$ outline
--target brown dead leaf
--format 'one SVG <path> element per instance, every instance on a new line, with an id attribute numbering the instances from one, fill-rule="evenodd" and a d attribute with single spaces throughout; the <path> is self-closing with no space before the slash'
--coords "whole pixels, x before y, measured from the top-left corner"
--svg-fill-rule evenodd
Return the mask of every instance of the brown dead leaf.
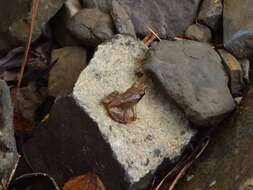
<path id="1" fill-rule="evenodd" d="M 63 190 L 106 190 L 102 182 L 97 175 L 93 172 L 89 172 L 84 175 L 76 177 L 71 179 L 64 185 Z"/>

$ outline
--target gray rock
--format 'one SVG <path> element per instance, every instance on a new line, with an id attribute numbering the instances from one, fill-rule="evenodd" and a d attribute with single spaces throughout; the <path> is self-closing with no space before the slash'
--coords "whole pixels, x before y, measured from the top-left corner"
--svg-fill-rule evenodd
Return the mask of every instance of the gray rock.
<path id="1" fill-rule="evenodd" d="M 12 171 L 14 168 L 18 158 L 18 156 L 16 148 L 16 144 L 14 136 L 13 121 L 13 110 L 9 89 L 6 83 L 2 80 L 0 80 L 0 112 L 0 117 L 1 115 L 0 122 L 0 158 L 1 162 L 0 163 L 0 190 L 4 190 L 8 188 L 7 187 Z"/>
<path id="2" fill-rule="evenodd" d="M 94 8 L 92 9 L 83 9 L 80 11 L 70 19 L 68 27 L 72 35 L 81 40 L 84 45 L 91 46 L 96 46 L 100 43 L 113 37 L 114 33 L 113 28 L 113 23 L 112 19 L 109 14 L 104 13 L 98 9 Z"/>
<path id="3" fill-rule="evenodd" d="M 209 189 L 209 185 L 214 181 L 217 183 L 210 189 L 215 190 L 252 190 L 253 168 L 252 158 L 253 156 L 253 151 L 252 147 L 253 139 L 253 90 L 251 86 L 250 91 L 243 100 L 242 104 L 239 108 L 233 115 L 228 122 L 223 124 L 219 131 L 214 134 L 211 142 L 202 156 L 200 157 L 189 171 L 187 175 L 195 175 L 189 182 L 183 181 L 179 184 L 176 189 L 181 190 L 204 190 Z"/>
<path id="4" fill-rule="evenodd" d="M 146 60 L 145 69 L 153 75 L 159 82 L 167 94 L 167 99 L 173 99 L 185 113 L 189 120 L 198 127 L 202 127 L 215 125 L 227 114 L 234 109 L 235 105 L 232 97 L 227 86 L 228 80 L 219 56 L 213 48 L 208 44 L 187 40 L 181 40 L 177 41 L 162 41 L 153 47 L 152 47 Z"/>
<path id="5" fill-rule="evenodd" d="M 110 41 L 99 46 L 93 58 L 87 67 L 81 74 L 75 86 L 73 93 L 74 100 L 71 104 L 79 110 L 79 117 L 85 119 L 82 123 L 73 118 L 70 123 L 81 127 L 85 132 L 85 136 L 86 146 L 89 151 L 89 156 L 93 167 L 108 189 L 120 190 L 123 189 L 147 189 L 147 186 L 152 182 L 152 178 L 158 167 L 166 160 L 174 161 L 180 155 L 183 148 L 187 145 L 194 133 L 189 127 L 189 124 L 177 107 L 165 99 L 163 93 L 155 88 L 153 82 L 149 78 L 145 78 L 146 90 L 146 94 L 135 107 L 137 119 L 133 123 L 123 124 L 116 122 L 110 118 L 101 102 L 106 96 L 115 91 L 123 92 L 140 79 L 135 73 L 139 68 L 147 50 L 146 46 L 141 41 L 137 41 L 130 36 L 118 35 Z"/>
<path id="6" fill-rule="evenodd" d="M 250 61 L 247 59 L 243 59 L 238 61 L 240 62 L 243 72 L 243 78 L 246 84 L 248 84 L 250 80 L 249 78 L 250 66 Z"/>
<path id="7" fill-rule="evenodd" d="M 136 37 L 135 29 L 130 17 L 124 8 L 118 0 L 112 0 L 112 17 L 114 21 L 115 26 L 117 30 L 120 34 L 129 34 L 133 36 L 134 37 Z"/>
<path id="8" fill-rule="evenodd" d="M 52 62 L 56 62 L 52 69 L 50 70 L 49 77 L 48 87 L 49 95 L 56 97 L 59 96 L 63 96 L 68 94 L 72 92 L 74 85 L 78 78 L 82 70 L 86 67 L 87 63 L 87 54 L 85 49 L 81 47 L 64 47 L 66 48 L 57 49 L 53 50 L 52 53 L 51 58 L 52 56 Z"/>
<path id="9" fill-rule="evenodd" d="M 252 9 L 253 5 L 253 1 L 249 0 L 224 0 L 223 23 L 223 27 L 224 33 L 223 31 L 224 44 L 225 48 L 238 58 L 247 58 L 253 55 L 253 41 L 252 43 L 253 35 L 253 21 L 252 19 L 253 13 Z"/>
<path id="10" fill-rule="evenodd" d="M 200 23 L 204 24 L 211 28 L 212 30 L 216 30 L 221 22 L 222 14 L 223 9 L 222 0 L 203 0 L 202 4 L 201 5 L 199 13 L 197 19 Z"/>
<path id="11" fill-rule="evenodd" d="M 231 54 L 225 50 L 223 49 L 219 49 L 218 51 L 223 61 L 224 66 L 229 77 L 229 85 L 232 95 L 241 95 L 243 87 L 244 87 L 243 76 L 244 75 L 243 72 L 240 62 Z"/>
<path id="12" fill-rule="evenodd" d="M 148 0 L 142 1 L 124 0 L 120 0 L 122 6 L 124 6 L 126 11 L 130 17 L 135 27 L 136 34 L 142 37 L 149 33 L 148 27 L 152 28 L 158 33 L 161 38 L 175 37 L 176 34 L 182 34 L 191 23 L 195 20 L 199 5 L 202 0 L 179 0 Z M 112 0 L 82 0 L 84 7 L 98 7 L 104 11 L 111 12 L 111 4 Z"/>
<path id="13" fill-rule="evenodd" d="M 53 31 L 54 37 L 57 41 L 62 47 L 69 46 L 74 46 L 81 45 L 81 44 L 80 40 L 76 39 L 70 32 L 67 28 L 67 26 L 71 18 L 80 10 L 81 10 L 81 5 L 79 1 L 77 0 L 67 0 L 64 5 L 63 7 L 56 15 L 53 19 L 52 21 L 52 25 L 51 26 Z"/>
<path id="14" fill-rule="evenodd" d="M 27 38 L 29 26 L 29 22 L 31 14 L 32 0 L 26 0 L 22 1 L 16 0 L 9 1 L 1 0 L 0 3 L 0 7 L 4 7 L 0 12 L 1 23 L 0 24 L 0 34 L 1 32 L 0 41 L 0 50 L 10 48 L 10 46 L 18 45 L 22 44 L 23 45 Z M 41 33 L 41 30 L 45 25 L 56 13 L 60 9 L 63 4 L 65 0 L 44 0 L 39 2 L 40 3 L 34 31 L 33 35 L 33 39 L 36 40 Z"/>
<path id="15" fill-rule="evenodd" d="M 186 37 L 191 38 L 189 39 L 195 40 L 201 42 L 210 42 L 212 39 L 212 33 L 211 31 L 207 26 L 199 24 L 194 24 L 190 26 L 189 26 L 185 33 Z"/>

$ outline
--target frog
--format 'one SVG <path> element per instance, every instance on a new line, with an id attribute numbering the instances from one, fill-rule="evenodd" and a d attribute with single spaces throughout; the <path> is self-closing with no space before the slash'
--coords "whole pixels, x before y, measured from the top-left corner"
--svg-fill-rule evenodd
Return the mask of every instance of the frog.
<path id="1" fill-rule="evenodd" d="M 102 100 L 102 104 L 104 105 L 107 112 L 111 119 L 119 123 L 123 124 L 127 124 L 132 122 L 136 120 L 137 118 L 135 109 L 135 105 L 142 99 L 145 94 L 146 87 L 143 81 L 141 82 L 137 82 L 135 83 L 129 88 L 124 92 L 122 93 L 115 91 L 111 93 Z"/>

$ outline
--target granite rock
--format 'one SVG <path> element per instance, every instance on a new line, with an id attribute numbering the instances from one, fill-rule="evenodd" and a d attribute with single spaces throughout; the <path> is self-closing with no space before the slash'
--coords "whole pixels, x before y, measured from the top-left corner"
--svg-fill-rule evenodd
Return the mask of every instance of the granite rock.
<path id="1" fill-rule="evenodd" d="M 147 189 L 148 185 L 152 182 L 152 178 L 157 169 L 162 165 L 165 160 L 175 161 L 180 155 L 182 150 L 189 142 L 194 133 L 189 127 L 189 123 L 181 112 L 173 103 L 166 100 L 162 92 L 156 89 L 153 83 L 149 78 L 145 77 L 146 90 L 146 94 L 135 107 L 137 120 L 131 123 L 123 124 L 116 122 L 110 118 L 101 102 L 106 96 L 115 91 L 123 92 L 140 79 L 136 72 L 139 68 L 147 50 L 146 46 L 141 41 L 137 41 L 130 36 L 124 35 L 118 35 L 110 41 L 99 46 L 94 56 L 87 67 L 81 74 L 74 88 L 72 104 L 78 107 L 80 113 L 79 117 L 84 119 L 83 123 L 75 120 L 71 120 L 74 125 L 80 126 L 85 132 L 86 147 L 89 151 L 89 156 L 93 167 L 104 183 L 107 188 L 116 190 L 125 189 Z"/>
<path id="2" fill-rule="evenodd" d="M 219 123 L 224 117 L 227 114 L 235 108 L 235 104 L 229 90 L 228 85 L 227 87 L 228 80 L 219 56 L 213 48 L 213 47 L 205 43 L 202 43 L 189 40 L 180 40 L 178 41 L 162 41 L 153 46 L 150 50 L 145 65 L 145 70 L 149 72 L 157 81 L 165 91 L 167 95 L 167 99 L 173 99 L 184 112 L 190 121 L 197 127 L 213 126 Z"/>

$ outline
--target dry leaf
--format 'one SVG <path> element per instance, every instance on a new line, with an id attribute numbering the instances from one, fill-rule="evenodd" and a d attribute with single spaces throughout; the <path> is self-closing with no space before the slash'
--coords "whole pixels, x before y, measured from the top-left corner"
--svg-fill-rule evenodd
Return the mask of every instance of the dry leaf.
<path id="1" fill-rule="evenodd" d="M 97 175 L 93 172 L 89 172 L 84 175 L 76 177 L 72 179 L 71 179 L 64 185 L 63 190 L 105 190 L 105 188 L 103 184 Z"/>

